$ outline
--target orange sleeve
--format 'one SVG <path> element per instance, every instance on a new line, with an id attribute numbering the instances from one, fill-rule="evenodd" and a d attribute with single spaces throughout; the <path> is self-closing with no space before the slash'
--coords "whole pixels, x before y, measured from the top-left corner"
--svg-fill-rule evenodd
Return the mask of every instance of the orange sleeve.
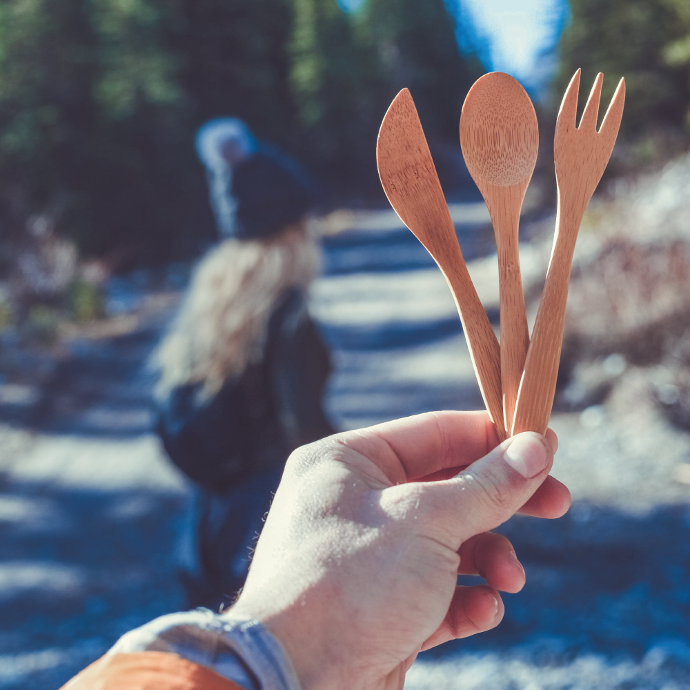
<path id="1" fill-rule="evenodd" d="M 67 683 L 61 690 L 244 690 L 241 686 L 221 676 L 209 668 L 194 663 L 174 654 L 164 652 L 147 651 L 141 652 L 106 655 L 90 665 Z"/>

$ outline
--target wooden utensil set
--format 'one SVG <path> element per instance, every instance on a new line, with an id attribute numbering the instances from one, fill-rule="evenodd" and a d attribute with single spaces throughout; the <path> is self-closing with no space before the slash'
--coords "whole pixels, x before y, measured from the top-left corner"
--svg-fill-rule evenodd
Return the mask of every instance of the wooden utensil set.
<path id="1" fill-rule="evenodd" d="M 612 154 L 624 108 L 625 84 L 622 78 L 598 132 L 596 128 L 603 74 L 597 76 L 578 128 L 576 114 L 581 70 L 577 71 L 567 88 L 557 118 L 554 142 L 554 157 L 558 191 L 558 200 L 554 243 L 543 292 L 532 334 L 529 338 L 519 261 L 518 238 L 520 211 L 536 163 L 538 148 L 538 128 L 534 107 L 521 85 L 507 74 L 496 72 L 484 75 L 474 85 L 465 99 L 460 121 L 460 141 L 466 164 L 486 203 L 496 236 L 499 271 L 500 307 L 500 346 L 470 278 L 411 93 L 405 88 L 395 98 L 384 117 L 377 142 L 377 162 L 380 179 L 391 205 L 436 261 L 453 293 L 484 402 L 501 440 L 524 431 L 546 432 L 553 402 L 562 341 L 566 299 L 576 238 L 584 212 Z"/>

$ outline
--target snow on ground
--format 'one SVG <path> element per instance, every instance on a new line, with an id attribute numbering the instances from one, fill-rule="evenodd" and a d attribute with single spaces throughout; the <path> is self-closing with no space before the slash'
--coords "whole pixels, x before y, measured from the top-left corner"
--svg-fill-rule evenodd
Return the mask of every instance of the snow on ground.
<path id="1" fill-rule="evenodd" d="M 436 662 L 422 661 L 413 666 L 407 677 L 404 690 L 537 690 L 566 687 L 570 690 L 611 690 L 625 688 L 638 688 L 646 690 L 678 690 L 688 687 L 687 667 L 690 663 L 690 646 L 684 638 L 666 640 L 653 647 L 638 661 L 627 658 L 617 658 L 604 654 L 582 654 L 572 659 L 559 659 L 559 640 L 548 639 L 542 644 L 515 650 L 504 654 L 467 654 L 461 658 Z"/>
<path id="2" fill-rule="evenodd" d="M 150 379 L 141 367 L 171 312 L 168 306 L 112 336 L 80 339 L 54 367 L 50 386 L 0 385 L 0 690 L 55 689 L 106 650 L 125 630 L 179 607 L 183 599 L 175 577 L 175 537 L 187 506 L 188 488 L 166 462 L 150 429 Z M 515 545 L 527 571 L 527 587 L 518 595 L 506 595 L 506 617 L 497 630 L 426 652 L 409 673 L 408 690 L 483 690 L 690 689 L 690 539 L 690 439 L 669 426 L 635 383 L 634 371 L 612 404 L 552 418 L 561 443 L 553 473 L 571 486 L 576 501 L 568 516 L 553 522 L 517 517 L 502 528 Z M 334 352 L 335 370 L 328 397 L 328 410 L 339 427 L 350 428 L 431 409 L 477 409 L 481 400 L 453 304 L 444 280 L 424 250 L 388 211 L 381 214 L 345 214 L 338 222 L 354 230 L 325 236 L 326 275 L 314 287 L 314 311 Z M 480 206 L 453 207 L 462 246 L 480 289 L 492 319 L 497 317 L 491 251 Z M 136 306 L 146 299 L 125 282 L 117 288 Z"/>

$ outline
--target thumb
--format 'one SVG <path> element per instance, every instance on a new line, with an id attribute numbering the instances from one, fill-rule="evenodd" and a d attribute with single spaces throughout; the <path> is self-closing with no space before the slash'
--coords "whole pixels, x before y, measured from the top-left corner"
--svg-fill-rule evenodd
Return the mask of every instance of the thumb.
<path id="1" fill-rule="evenodd" d="M 506 440 L 487 455 L 474 463 L 454 478 L 435 483 L 440 491 L 436 495 L 436 508 L 453 520 L 453 531 L 459 540 L 458 545 L 473 536 L 495 528 L 507 520 L 522 507 L 547 477 L 553 462 L 553 450 L 546 438 L 534 432 L 524 432 Z"/>

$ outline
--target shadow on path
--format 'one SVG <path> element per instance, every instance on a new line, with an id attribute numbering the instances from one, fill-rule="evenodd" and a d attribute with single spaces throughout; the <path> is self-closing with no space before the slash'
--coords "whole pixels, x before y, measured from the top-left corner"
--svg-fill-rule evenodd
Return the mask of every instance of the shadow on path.
<path id="1" fill-rule="evenodd" d="M 0 539 L 3 545 L 0 566 L 0 684 L 3 690 L 31 688 L 58 688 L 79 670 L 105 652 L 124 632 L 155 617 L 181 608 L 183 600 L 174 569 L 175 536 L 179 530 L 186 499 L 180 494 L 138 490 L 117 491 L 64 488 L 50 484 L 5 481 L 0 488 Z"/>

